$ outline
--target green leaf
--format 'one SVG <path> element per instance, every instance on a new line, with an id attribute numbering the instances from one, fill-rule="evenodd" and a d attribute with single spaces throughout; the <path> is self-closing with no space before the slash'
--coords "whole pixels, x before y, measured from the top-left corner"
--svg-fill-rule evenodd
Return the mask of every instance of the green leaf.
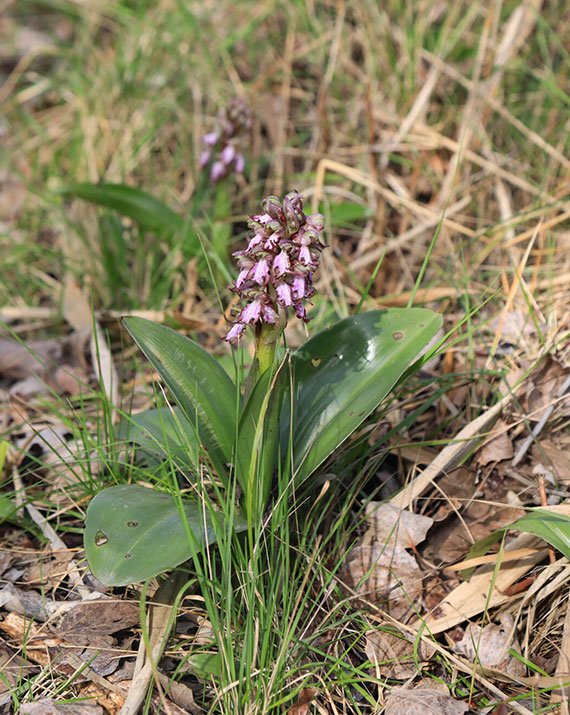
<path id="1" fill-rule="evenodd" d="M 354 226 L 355 222 L 361 221 L 374 215 L 374 213 L 368 206 L 364 206 L 351 202 L 342 202 L 329 205 L 330 219 L 332 225 L 338 227 L 350 227 Z M 322 211 L 327 210 L 323 206 Z"/>
<path id="2" fill-rule="evenodd" d="M 79 198 L 115 211 L 133 220 L 143 228 L 162 236 L 171 235 L 181 231 L 184 226 L 183 218 L 157 199 L 137 188 L 119 184 L 104 183 L 100 184 L 80 183 L 65 187 L 64 191 L 66 195 Z"/>
<path id="3" fill-rule="evenodd" d="M 147 452 L 151 452 L 162 458 L 169 456 L 174 459 L 179 466 L 190 467 L 196 471 L 199 460 L 199 446 L 194 429 L 179 407 L 166 407 L 149 410 L 122 418 L 115 427 L 115 436 L 119 441 L 131 442 L 137 445 Z"/>
<path id="4" fill-rule="evenodd" d="M 220 478 L 224 479 L 226 472 L 225 464 L 231 461 L 236 429 L 236 389 L 230 377 L 213 357 L 196 343 L 177 332 L 159 324 L 137 317 L 126 317 L 124 324 L 142 351 L 158 372 L 175 397 L 193 427 L 197 426 L 199 440 L 204 444 Z"/>
<path id="5" fill-rule="evenodd" d="M 257 381 L 242 411 L 239 426 L 239 438 L 236 447 L 236 468 L 237 478 L 243 492 L 242 504 L 246 512 L 256 519 L 262 514 L 266 507 L 275 466 L 275 455 L 280 413 L 285 384 L 286 367 L 288 363 L 285 359 L 276 370 L 267 369 Z"/>
<path id="6" fill-rule="evenodd" d="M 570 517 L 543 509 L 538 508 L 532 510 L 520 519 L 513 523 L 510 528 L 518 530 L 527 533 L 532 533 L 543 539 L 556 549 L 562 553 L 566 558 L 570 559 Z"/>
<path id="7" fill-rule="evenodd" d="M 357 427 L 382 401 L 435 335 L 442 324 L 442 317 L 428 310 L 417 308 L 370 311 L 341 321 L 307 341 L 292 357 L 293 381 L 293 430 L 294 470 L 298 483 L 309 476 Z M 289 400 L 286 398 L 282 417 L 281 436 L 282 452 L 289 446 Z"/>
<path id="8" fill-rule="evenodd" d="M 224 671 L 224 662 L 219 652 L 215 651 L 213 652 L 199 652 L 189 655 L 185 660 L 187 665 L 200 677 L 204 678 L 210 676 L 215 678 L 221 681 Z"/>
<path id="9" fill-rule="evenodd" d="M 106 585 L 121 586 L 151 578 L 186 561 L 198 550 L 216 540 L 211 512 L 198 503 L 184 500 L 181 507 L 171 495 L 134 485 L 119 485 L 103 490 L 92 499 L 87 510 L 84 540 L 87 559 L 94 575 Z M 240 530 L 246 527 L 243 521 L 236 518 L 233 529 Z M 219 528 L 224 519 L 220 513 Z M 186 518 L 181 516 L 182 508 Z"/>
<path id="10" fill-rule="evenodd" d="M 45 539 L 41 531 L 33 521 L 26 515 L 19 517 L 17 512 L 22 507 L 7 497 L 0 495 L 0 524 L 6 522 L 27 530 L 34 534 L 42 543 Z"/>
<path id="11" fill-rule="evenodd" d="M 0 495 L 0 524 L 5 521 L 12 523 L 18 523 L 17 512 L 19 508 L 17 504 L 12 500 L 4 496 Z"/>

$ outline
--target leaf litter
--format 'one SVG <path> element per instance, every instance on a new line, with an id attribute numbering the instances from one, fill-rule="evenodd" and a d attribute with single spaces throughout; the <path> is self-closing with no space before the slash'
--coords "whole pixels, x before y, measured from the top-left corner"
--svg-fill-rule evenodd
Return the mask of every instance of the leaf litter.
<path id="1" fill-rule="evenodd" d="M 373 692 L 384 699 L 386 713 L 467 712 L 468 704 L 424 686 L 429 672 L 450 683 L 462 671 L 484 701 L 469 703 L 472 708 L 496 712 L 533 712 L 536 706 L 567 705 L 567 691 L 536 692 L 568 680 L 568 559 L 551 562 L 544 542 L 532 535 L 506 531 L 503 552 L 495 543 L 467 581 L 457 568 L 474 542 L 517 519 L 526 508 L 543 505 L 538 481 L 544 477 L 547 504 L 568 501 L 568 393 L 561 391 L 567 381 L 570 352 L 567 337 L 570 270 L 565 194 L 556 205 L 540 204 L 542 179 L 508 170 L 513 156 L 488 157 L 469 133 L 458 142 L 428 124 L 430 111 L 439 106 L 424 89 L 414 97 L 412 108 L 384 107 L 386 99 L 370 86 L 369 143 L 345 147 L 328 124 L 339 108 L 324 101 L 316 113 L 303 114 L 303 132 L 314 121 L 314 154 L 337 157 L 334 191 L 340 194 L 362 188 L 372 220 L 356 231 L 335 230 L 337 286 L 343 281 L 349 306 L 359 293 L 346 267 L 366 286 L 372 267 L 387 247 L 377 236 L 391 236 L 370 295 L 376 301 L 405 306 L 440 214 L 432 209 L 442 198 L 442 182 L 453 180 L 459 204 L 450 203 L 433 254 L 442 278 L 454 260 L 461 234 L 478 240 L 463 245 L 470 291 L 483 298 L 476 266 L 494 262 L 508 298 L 500 310 L 485 305 L 474 320 L 487 324 L 473 336 L 473 355 L 459 345 L 447 349 L 441 364 L 432 363 L 433 377 L 457 374 L 447 393 L 410 428 L 404 426 L 411 407 L 398 399 L 386 416 L 408 446 L 389 445 L 400 494 L 386 508 L 370 501 L 365 510 L 365 526 L 339 574 L 357 605 L 378 617 L 373 628 L 366 628 L 358 667 L 367 662 L 370 674 L 398 681 L 416 679 L 403 688 L 380 685 Z M 136 625 L 136 592 L 121 592 L 118 599 L 98 601 L 105 589 L 82 570 L 78 540 L 66 530 L 60 543 L 50 538 L 47 526 L 61 522 L 75 527 L 83 506 L 81 492 L 68 488 L 79 465 L 93 456 L 66 432 L 66 423 L 45 412 L 50 391 L 72 398 L 101 383 L 115 405 L 120 382 L 103 331 L 94 328 L 89 291 L 69 283 L 64 299 L 72 336 L 35 340 L 33 322 L 51 315 L 41 328 L 57 334 L 57 297 L 44 295 L 36 306 L 8 306 L 17 319 L 11 324 L 32 351 L 13 341 L 0 343 L 1 428 L 20 456 L 9 450 L 4 474 L 10 495 L 24 491 L 35 509 L 35 531 L 24 530 L 25 503 L 19 499 L 15 520 L 2 522 L 0 610 L 5 643 L 0 651 L 0 663 L 12 687 L 44 670 L 67 682 L 82 667 L 78 687 L 67 694 L 92 698 L 79 712 L 119 712 L 128 687 Z M 471 100 L 452 130 L 457 138 L 475 121 L 497 150 L 513 126 L 534 149 L 545 152 L 556 181 L 569 166 L 556 136 L 537 135 L 496 99 L 495 83 L 508 58 L 516 56 L 536 21 L 535 9 L 521 5 L 503 22 L 489 22 L 492 43 L 480 47 L 481 79 L 419 47 L 418 71 L 444 93 L 458 84 Z M 273 108 L 264 128 L 273 154 L 281 161 L 278 180 L 300 160 L 313 161 L 305 148 L 289 147 L 286 81 L 292 82 L 295 103 L 313 92 L 296 79 L 290 58 L 275 56 L 262 77 L 275 82 L 276 92 L 265 88 L 263 106 Z M 446 314 L 449 328 L 465 318 L 465 301 L 454 274 L 449 285 L 422 287 L 415 296 Z M 14 172 L 0 176 L 4 188 L 1 220 L 25 241 L 14 221 L 24 212 L 27 186 Z M 359 87 L 370 84 L 358 64 L 358 53 L 367 53 L 364 25 L 333 58 Z M 59 151 L 70 126 L 64 107 L 41 106 L 42 90 L 31 103 L 39 109 L 31 124 L 43 122 Z M 16 31 L 8 57 L 13 65 L 45 45 L 51 51 L 53 38 Z M 289 712 L 325 712 L 321 693 L 334 692 L 334 684 L 324 681 L 317 692 L 305 688 Z M 23 703 L 21 712 L 73 713 L 75 705 L 41 697 L 41 680 L 30 703 Z M 514 398 L 484 369 L 491 365 L 489 343 L 498 339 L 491 366 L 499 372 L 527 374 Z M 90 171 L 123 159 L 122 146 L 101 143 Z M 195 607 L 180 632 L 205 637 L 206 614 Z M 116 672 L 98 678 L 88 665 L 92 645 L 102 653 L 102 670 L 119 662 Z M 521 675 L 519 659 L 505 656 L 505 645 L 542 669 L 547 676 Z M 316 196 L 322 189 L 334 208 L 334 194 L 323 172 L 310 188 Z M 408 42 L 396 22 L 389 35 L 400 53 Z M 548 251 L 554 256 L 556 275 L 539 274 Z M 369 172 L 348 162 L 361 153 L 372 158 Z M 386 163 L 388 190 L 379 179 L 375 159 Z M 438 5 L 425 20 L 431 28 L 440 22 L 442 10 Z M 538 232 L 524 214 L 531 211 L 545 222 Z M 18 96 L 18 108 L 31 106 L 26 85 Z M 10 702 L 10 691 L 0 682 L 0 703 Z M 405 164 L 394 167 L 390 154 L 401 153 Z M 489 116 L 497 119 L 501 141 L 497 142 Z M 532 693 L 533 701 L 509 701 L 522 693 Z M 252 73 L 245 58 L 238 57 L 241 72 Z M 195 712 L 192 698 L 186 698 L 185 711 Z M 65 650 L 71 658 L 65 664 L 57 656 Z M 430 445 L 434 427 L 445 425 Z M 335 711 L 349 713 L 346 699 Z M 75 301 L 81 309 L 79 318 L 72 317 Z M 312 63 L 301 54 L 305 74 Z M 539 430 L 529 442 L 528 425 Z M 127 681 L 112 680 L 121 670 Z M 197 315 L 201 329 L 210 322 Z"/>

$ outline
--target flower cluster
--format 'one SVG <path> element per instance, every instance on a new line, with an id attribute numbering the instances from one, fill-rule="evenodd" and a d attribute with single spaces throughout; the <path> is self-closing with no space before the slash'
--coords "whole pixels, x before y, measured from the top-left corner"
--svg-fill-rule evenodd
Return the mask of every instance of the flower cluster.
<path id="1" fill-rule="evenodd" d="M 248 131 L 251 125 L 250 109 L 244 101 L 238 98 L 233 100 L 227 107 L 222 110 L 218 118 L 218 126 L 216 130 L 201 137 L 205 147 L 200 156 L 200 167 L 204 169 L 213 158 L 210 169 L 210 178 L 213 182 L 217 182 L 226 176 L 232 169 L 237 173 L 242 173 L 244 168 L 244 157 L 238 150 L 241 136 Z"/>
<path id="2" fill-rule="evenodd" d="M 292 308 L 297 317 L 307 322 L 305 303 L 315 292 L 312 282 L 312 275 L 318 266 L 322 249 L 326 247 L 320 235 L 324 227 L 322 214 L 307 216 L 303 213 L 302 197 L 295 191 L 286 195 L 282 202 L 275 196 L 266 197 L 261 204 L 261 213 L 250 217 L 248 224 L 252 230 L 249 235 L 249 243 L 246 249 L 235 253 L 240 272 L 234 284 L 229 288 L 240 297 L 240 305 L 234 309 L 232 327 L 225 338 L 227 342 L 235 343 L 248 325 L 275 324 L 277 329 L 283 330 L 286 322 L 288 308 Z"/>

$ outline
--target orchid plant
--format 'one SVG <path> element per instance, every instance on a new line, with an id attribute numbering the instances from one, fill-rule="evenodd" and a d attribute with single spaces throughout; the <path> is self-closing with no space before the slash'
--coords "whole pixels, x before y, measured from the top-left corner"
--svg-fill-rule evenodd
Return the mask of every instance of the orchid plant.
<path id="1" fill-rule="evenodd" d="M 326 245 L 323 238 L 324 220 L 320 214 L 305 215 L 301 195 L 292 191 L 281 200 L 273 195 L 263 200 L 259 214 L 250 216 L 247 248 L 234 253 L 240 272 L 230 288 L 237 296 L 225 340 L 234 345 L 252 329 L 255 339 L 255 357 L 244 383 L 237 385 L 214 357 L 192 340 L 164 326 L 136 317 L 124 318 L 125 326 L 169 389 L 175 405 L 138 414 L 119 425 L 119 432 L 145 449 L 169 455 L 183 472 L 191 474 L 196 485 L 206 481 L 239 494 L 239 514 L 231 521 L 234 531 L 258 529 L 269 507 L 276 472 L 288 475 L 292 484 L 305 483 L 413 367 L 442 324 L 441 317 L 424 308 L 380 309 L 348 317 L 312 337 L 294 352 L 276 350 L 290 316 L 307 323 L 307 306 L 315 291 L 313 278 Z M 123 585 L 151 578 L 184 562 L 216 540 L 226 527 L 223 517 L 196 500 L 131 484 L 106 488 L 91 501 L 86 514 L 85 550 L 93 574 L 108 585 Z"/>

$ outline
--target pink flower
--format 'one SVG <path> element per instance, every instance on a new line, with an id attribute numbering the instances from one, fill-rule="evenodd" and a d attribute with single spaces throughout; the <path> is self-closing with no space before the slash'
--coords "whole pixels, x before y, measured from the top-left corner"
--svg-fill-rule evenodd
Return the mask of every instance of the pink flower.
<path id="1" fill-rule="evenodd" d="M 223 149 L 221 153 L 221 160 L 226 166 L 230 164 L 233 160 L 235 156 L 236 152 L 235 147 L 231 144 L 227 144 Z"/>
<path id="2" fill-rule="evenodd" d="M 289 257 L 285 250 L 281 250 L 281 251 L 275 259 L 273 264 L 277 275 L 279 275 L 288 272 L 290 269 L 290 262 Z"/>
<path id="3" fill-rule="evenodd" d="M 228 342 L 233 343 L 237 342 L 241 335 L 245 329 L 245 325 L 241 323 L 235 323 L 227 334 L 224 339 Z"/>
<path id="4" fill-rule="evenodd" d="M 215 131 L 202 136 L 203 143 L 210 147 L 214 147 L 218 141 L 220 137 L 218 132 Z"/>
<path id="5" fill-rule="evenodd" d="M 287 307 L 293 305 L 291 290 L 290 286 L 287 283 L 283 282 L 276 285 L 276 290 L 278 298 L 278 302 Z"/>
<path id="6" fill-rule="evenodd" d="M 216 160 L 212 165 L 210 172 L 210 177 L 212 181 L 216 182 L 220 180 L 224 176 L 226 172 L 226 167 L 222 161 Z"/>
<path id="7" fill-rule="evenodd" d="M 266 283 L 269 277 L 269 262 L 265 259 L 261 259 L 255 266 L 253 277 L 253 280 L 260 285 L 262 285 Z"/>
<path id="8" fill-rule="evenodd" d="M 241 153 L 237 153 L 235 157 L 234 166 L 235 171 L 239 174 L 243 173 L 245 164 L 244 158 L 242 154 Z"/>
<path id="9" fill-rule="evenodd" d="M 262 305 L 259 300 L 255 300 L 246 306 L 243 310 L 241 314 L 241 319 L 243 323 L 250 324 L 255 322 L 259 319 L 261 311 Z"/>
<path id="10" fill-rule="evenodd" d="M 305 278 L 301 276 L 295 276 L 293 280 L 293 287 L 292 285 L 293 295 L 296 300 L 303 299 L 306 295 L 306 285 Z"/>

